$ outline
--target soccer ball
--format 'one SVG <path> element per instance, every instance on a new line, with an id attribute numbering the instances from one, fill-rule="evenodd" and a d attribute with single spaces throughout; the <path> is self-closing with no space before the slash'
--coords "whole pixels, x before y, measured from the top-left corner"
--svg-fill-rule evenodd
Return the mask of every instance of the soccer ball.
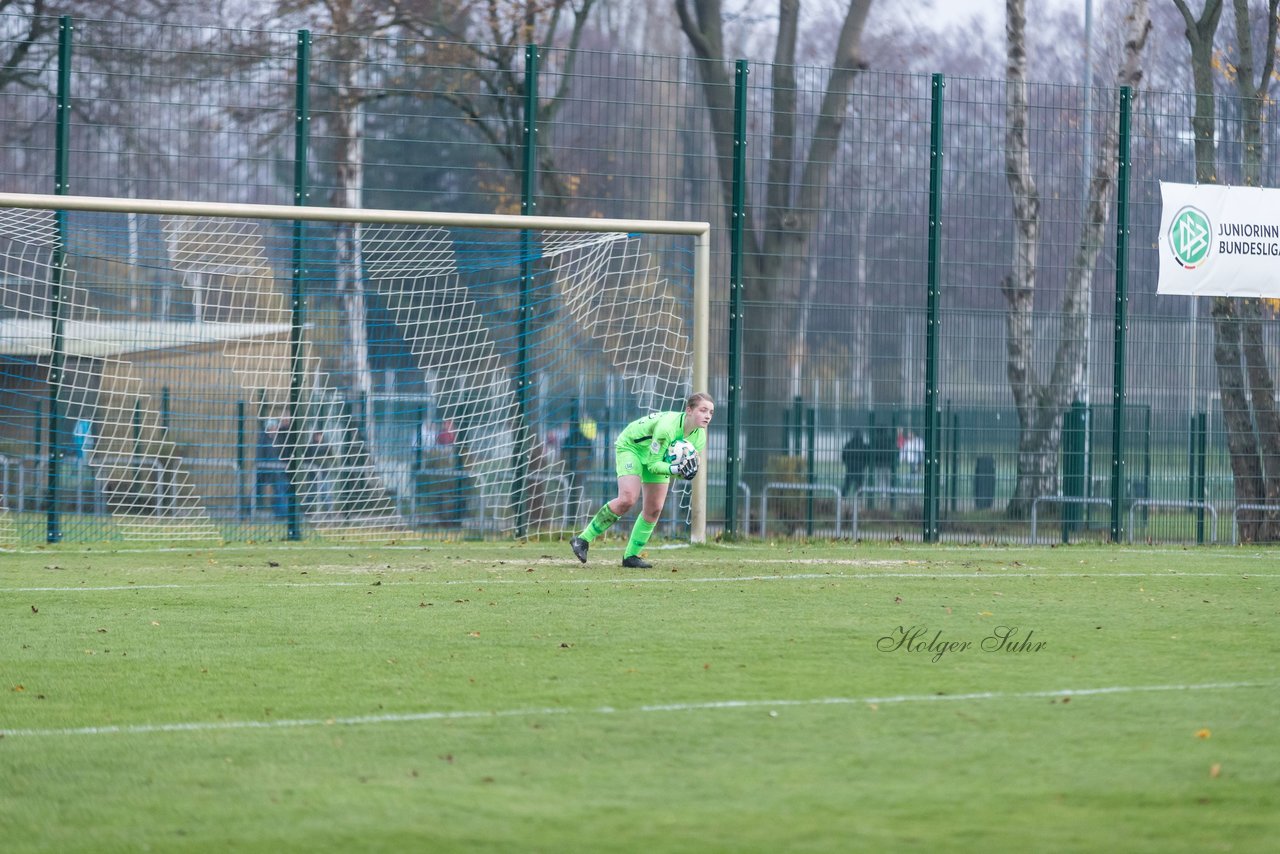
<path id="1" fill-rule="evenodd" d="M 674 466 L 678 465 L 689 457 L 696 457 L 697 453 L 696 448 L 687 440 L 680 439 L 675 441 L 668 445 L 664 459 L 664 461 Z"/>

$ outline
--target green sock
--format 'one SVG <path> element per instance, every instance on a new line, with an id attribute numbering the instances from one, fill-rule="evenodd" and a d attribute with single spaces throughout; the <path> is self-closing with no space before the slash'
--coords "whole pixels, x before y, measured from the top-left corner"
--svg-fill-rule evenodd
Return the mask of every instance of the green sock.
<path id="1" fill-rule="evenodd" d="M 632 530 L 629 542 L 624 553 L 624 557 L 637 556 L 647 543 L 656 525 L 656 522 L 648 522 L 642 516 L 638 516 Z"/>
<path id="2" fill-rule="evenodd" d="M 620 518 L 609 507 L 607 502 L 595 515 L 587 526 L 578 536 L 582 539 L 590 542 L 610 528 Z"/>

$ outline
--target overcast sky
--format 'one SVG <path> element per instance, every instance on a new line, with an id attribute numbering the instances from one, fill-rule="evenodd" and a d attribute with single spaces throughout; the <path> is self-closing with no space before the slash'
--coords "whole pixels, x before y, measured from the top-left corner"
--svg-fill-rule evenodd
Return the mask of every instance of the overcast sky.
<path id="1" fill-rule="evenodd" d="M 932 9 L 928 14 L 928 19 L 939 28 L 960 25 L 975 16 L 983 17 L 993 28 L 1003 28 L 1006 0 L 933 0 Z M 1027 0 L 1026 5 L 1029 24 L 1044 14 L 1044 10 L 1076 9 L 1083 21 L 1086 4 L 1091 2 L 1095 21 L 1106 0 Z M 873 5 L 873 15 L 877 8 Z"/>
<path id="2" fill-rule="evenodd" d="M 869 23 L 870 31 L 890 41 L 905 33 L 927 53 L 932 33 L 952 35 L 972 33 L 972 20 L 979 19 L 984 32 L 979 38 L 965 40 L 966 50 L 988 64 L 984 73 L 993 74 L 1003 70 L 1005 59 L 1005 20 L 1006 0 L 915 0 L 911 2 L 874 0 Z M 1072 27 L 1073 37 L 1078 40 L 1083 30 L 1086 3 L 1090 6 L 1094 27 L 1093 38 L 1100 38 L 1107 9 L 1115 5 L 1115 0 L 1025 0 L 1029 38 L 1051 39 L 1064 25 L 1063 16 L 1074 16 L 1080 23 Z M 940 50 L 933 57 L 921 57 L 931 70 L 946 73 L 970 74 L 981 70 L 970 64 L 955 68 L 947 67 L 948 51 Z M 1060 79 L 1061 69 L 1042 69 L 1033 56 L 1030 73 L 1036 80 L 1049 73 L 1054 79 Z M 829 4 L 842 8 L 847 0 L 825 0 Z"/>

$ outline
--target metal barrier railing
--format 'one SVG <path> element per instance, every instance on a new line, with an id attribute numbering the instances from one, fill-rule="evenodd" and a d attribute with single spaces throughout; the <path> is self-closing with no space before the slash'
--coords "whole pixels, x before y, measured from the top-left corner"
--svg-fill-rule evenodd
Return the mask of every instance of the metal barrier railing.
<path id="1" fill-rule="evenodd" d="M 745 481 L 739 480 L 737 484 L 737 489 L 743 494 L 742 503 L 742 514 L 740 521 L 744 532 L 749 535 L 751 530 L 750 521 L 752 494 L 750 487 Z M 727 485 L 725 479 L 708 479 L 708 487 L 718 487 L 722 489 Z"/>
<path id="2" fill-rule="evenodd" d="M 767 536 L 768 516 L 768 496 L 771 491 L 778 492 L 788 491 L 833 493 L 835 497 L 835 537 L 839 539 L 842 535 L 842 519 L 843 513 L 841 493 L 839 487 L 819 484 L 807 484 L 772 482 L 764 486 L 761 493 L 760 518 L 760 529 L 762 538 Z"/>
<path id="3" fill-rule="evenodd" d="M 902 487 L 860 487 L 854 493 L 851 517 L 851 538 L 856 540 L 858 535 L 860 499 L 862 495 L 887 495 L 891 496 L 900 495 L 923 496 L 923 489 Z"/>
<path id="4" fill-rule="evenodd" d="M 1031 521 L 1030 544 L 1035 545 L 1038 541 L 1038 505 L 1042 502 L 1046 503 L 1067 504 L 1096 505 L 1111 507 L 1111 498 L 1095 498 L 1055 495 L 1053 496 L 1041 496 L 1033 499 L 1031 510 Z"/>
<path id="5" fill-rule="evenodd" d="M 1174 508 L 1190 510 L 1199 509 L 1207 509 L 1212 516 L 1213 524 L 1209 542 L 1217 542 L 1217 525 L 1218 517 L 1216 509 L 1208 502 L 1168 500 L 1152 500 L 1140 499 L 1132 501 L 1129 512 L 1128 543 L 1134 543 L 1135 510 L 1141 507 L 1151 508 L 1155 507 Z M 1236 517 L 1233 512 L 1233 524 Z"/>
<path id="6" fill-rule="evenodd" d="M 613 498 L 613 491 L 616 487 L 617 477 L 613 475 L 594 474 L 581 477 L 582 485 L 574 488 L 583 495 L 576 502 L 579 510 L 574 518 L 588 519 L 599 505 L 585 499 L 588 485 L 607 485 L 607 489 L 602 493 L 601 503 Z M 671 492 L 664 507 L 663 516 L 658 523 L 667 531 L 672 531 L 681 523 L 680 514 L 684 506 L 681 499 L 688 494 L 688 483 L 674 478 L 671 483 Z M 739 480 L 738 489 L 744 493 L 744 508 L 749 514 L 751 499 L 751 490 L 745 482 Z M 708 480 L 708 486 L 724 487 L 724 480 Z M 571 520 L 570 528 L 574 527 Z"/>
<path id="7" fill-rule="evenodd" d="M 44 460 L 34 457 L 12 457 L 0 454 L 0 491 L 4 491 L 6 506 L 11 511 L 23 513 L 28 511 L 28 497 L 27 474 L 30 469 L 36 494 L 30 498 L 33 510 L 38 508 L 41 500 L 39 494 Z M 10 490 L 9 485 L 12 481 L 14 488 Z"/>
<path id="8" fill-rule="evenodd" d="M 1272 504 L 1242 504 L 1237 506 L 1233 509 L 1232 516 L 1232 545 L 1239 545 L 1239 535 L 1238 520 L 1240 512 L 1248 510 L 1275 511 L 1280 511 L 1280 505 Z"/>

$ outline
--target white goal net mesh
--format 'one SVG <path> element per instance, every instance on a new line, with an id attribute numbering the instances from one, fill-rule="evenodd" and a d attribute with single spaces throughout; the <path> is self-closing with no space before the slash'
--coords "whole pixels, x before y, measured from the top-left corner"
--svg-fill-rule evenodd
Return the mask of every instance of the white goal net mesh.
<path id="1" fill-rule="evenodd" d="M 692 237 L 645 233 L 467 227 L 378 222 L 287 222 L 193 213 L 158 214 L 1 208 L 0 224 L 0 546 L 23 539 L 18 521 L 34 531 L 51 512 L 71 535 L 83 538 L 195 540 L 308 536 L 402 538 L 423 534 L 519 534 L 577 528 L 613 482 L 611 440 L 627 421 L 649 411 L 678 407 L 692 385 Z"/>

